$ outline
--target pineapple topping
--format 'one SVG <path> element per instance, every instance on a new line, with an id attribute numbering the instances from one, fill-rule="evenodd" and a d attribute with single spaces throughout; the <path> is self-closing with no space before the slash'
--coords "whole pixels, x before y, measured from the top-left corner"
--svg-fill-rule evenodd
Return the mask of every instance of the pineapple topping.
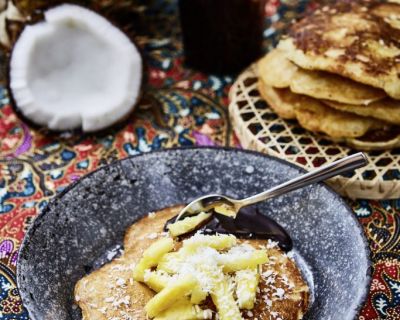
<path id="1" fill-rule="evenodd" d="M 254 308 L 259 279 L 259 267 L 268 261 L 266 250 L 258 250 L 247 244 L 238 244 L 235 235 L 204 235 L 198 232 L 190 238 L 184 241 L 180 247 L 172 238 L 163 238 L 153 243 L 143 254 L 142 258 L 135 268 L 133 276 L 134 280 L 142 282 L 158 293 L 147 303 L 145 309 L 148 317 L 158 320 L 193 319 L 210 319 L 214 316 L 210 309 L 202 309 L 202 303 L 210 296 L 218 312 L 218 319 L 225 320 L 237 320 L 242 319 L 241 310 L 250 310 Z"/>

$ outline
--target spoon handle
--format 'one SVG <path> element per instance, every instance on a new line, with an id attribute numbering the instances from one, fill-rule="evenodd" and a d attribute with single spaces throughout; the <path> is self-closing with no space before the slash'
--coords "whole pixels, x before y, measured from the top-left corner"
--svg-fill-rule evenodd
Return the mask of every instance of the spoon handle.
<path id="1" fill-rule="evenodd" d="M 325 180 L 337 175 L 365 166 L 369 162 L 365 154 L 362 151 L 324 166 L 279 185 L 259 194 L 249 197 L 240 201 L 240 206 L 246 206 L 278 196 L 303 187 L 307 186 L 307 185 Z"/>

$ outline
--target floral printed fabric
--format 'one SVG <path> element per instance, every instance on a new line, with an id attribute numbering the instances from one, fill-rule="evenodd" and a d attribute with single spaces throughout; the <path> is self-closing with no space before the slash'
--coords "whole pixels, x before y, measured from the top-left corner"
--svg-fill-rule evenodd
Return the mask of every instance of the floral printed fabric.
<path id="1" fill-rule="evenodd" d="M 16 285 L 15 276 L 17 252 L 26 231 L 33 219 L 48 201 L 70 184 L 89 172 L 114 160 L 144 152 L 176 146 L 199 145 L 240 146 L 230 127 L 227 111 L 228 92 L 234 78 L 206 75 L 186 68 L 183 62 L 183 54 L 175 1 L 158 0 L 146 1 L 142 0 L 133 13 L 140 11 L 140 18 L 134 21 L 122 16 L 120 23 L 127 32 L 135 31 L 136 41 L 143 51 L 147 69 L 147 78 L 143 99 L 129 119 L 122 124 L 99 134 L 87 135 L 78 135 L 70 133 L 50 133 L 31 126 L 19 118 L 11 106 L 5 86 L 0 88 L 0 319 L 28 319 L 27 312 L 23 309 Z M 359 316 L 359 320 L 400 319 L 400 201 L 359 201 L 350 203 L 370 242 L 374 266 L 370 294 Z M 271 48 L 279 35 L 291 20 L 305 10 L 314 10 L 318 2 L 270 0 L 266 8 L 267 26 L 265 31 L 266 49 Z"/>

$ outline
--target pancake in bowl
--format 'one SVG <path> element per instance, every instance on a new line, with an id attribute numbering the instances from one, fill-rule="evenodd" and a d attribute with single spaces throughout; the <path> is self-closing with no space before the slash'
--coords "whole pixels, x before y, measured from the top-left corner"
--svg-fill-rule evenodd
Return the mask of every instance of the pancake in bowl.
<path id="1" fill-rule="evenodd" d="M 177 214 L 182 207 L 173 207 L 151 214 L 135 223 L 128 229 L 124 239 L 124 251 L 123 255 L 79 280 L 75 287 L 75 299 L 82 311 L 83 319 L 146 319 L 150 317 L 156 319 L 217 319 L 217 312 L 220 319 L 278 319 L 301 319 L 309 306 L 309 289 L 294 261 L 273 242 L 259 239 L 238 239 L 230 234 L 218 235 L 196 234 L 172 240 L 164 230 L 165 223 Z M 202 263 L 211 259 L 213 254 L 218 254 L 224 267 L 220 269 L 225 275 L 226 287 L 212 287 L 210 295 L 200 298 L 201 294 L 194 298 L 197 289 L 189 289 L 190 294 L 179 296 L 178 292 L 190 286 L 190 275 L 194 274 L 198 276 L 198 267 L 207 268 L 201 271 L 205 273 L 212 264 Z M 160 252 L 160 244 L 170 245 L 173 240 L 173 244 L 168 253 L 164 254 L 151 269 L 146 269 L 139 282 L 133 279 L 140 274 L 144 264 Z M 168 274 L 169 270 L 181 265 L 170 263 L 181 254 L 186 254 L 179 272 L 194 268 L 188 275 Z M 243 261 L 252 260 L 258 253 L 258 259 L 268 257 L 267 261 L 256 268 L 241 269 Z M 175 299 L 168 307 L 162 299 Z M 166 295 L 167 291 L 174 292 L 178 298 Z M 204 291 L 208 283 L 199 281 Z M 251 286 L 256 278 L 258 282 L 258 287 Z M 250 259 L 243 259 L 243 255 L 250 254 Z M 248 294 L 254 294 L 254 299 L 249 299 Z M 199 304 L 191 304 L 196 298 Z M 208 253 L 205 260 L 203 251 Z M 239 313 L 230 310 L 238 309 Z M 203 250 L 200 255 L 197 250 Z M 239 311 L 237 304 L 242 307 Z M 227 243 L 227 247 L 220 246 Z M 166 278 L 171 279 L 163 283 Z M 257 278 L 252 277 L 253 272 Z M 217 246 L 215 241 L 219 241 Z"/>

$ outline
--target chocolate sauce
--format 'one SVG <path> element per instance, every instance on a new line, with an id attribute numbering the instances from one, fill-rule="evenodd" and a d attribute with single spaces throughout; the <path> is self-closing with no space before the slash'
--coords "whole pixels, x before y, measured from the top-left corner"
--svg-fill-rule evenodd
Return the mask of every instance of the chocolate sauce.
<path id="1" fill-rule="evenodd" d="M 286 252 L 291 250 L 293 246 L 292 240 L 284 228 L 275 221 L 260 212 L 257 208 L 251 207 L 246 207 L 241 209 L 235 219 L 230 218 L 220 214 L 214 213 L 211 219 L 204 224 L 200 226 L 199 230 L 206 234 L 213 234 L 218 233 L 225 234 L 229 233 L 243 239 L 270 239 L 277 242 L 281 249 Z M 175 217 L 167 221 L 164 229 L 167 230 L 166 228 L 169 224 L 174 222 L 176 217 Z"/>

